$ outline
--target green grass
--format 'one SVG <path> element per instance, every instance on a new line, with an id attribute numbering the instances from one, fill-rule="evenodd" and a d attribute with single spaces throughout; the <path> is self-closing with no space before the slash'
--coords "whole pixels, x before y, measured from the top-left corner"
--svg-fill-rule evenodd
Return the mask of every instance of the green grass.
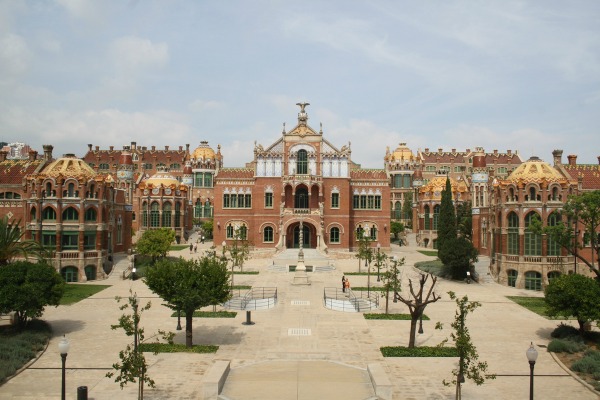
<path id="1" fill-rule="evenodd" d="M 67 284 L 62 299 L 61 297 L 60 305 L 70 305 L 76 303 L 97 293 L 111 286 L 109 285 L 97 285 Z"/>
<path id="2" fill-rule="evenodd" d="M 249 290 L 253 287 L 249 285 L 234 285 L 233 288 L 235 290 Z"/>
<path id="3" fill-rule="evenodd" d="M 234 271 L 234 274 L 239 275 L 258 275 L 259 273 L 259 271 Z"/>
<path id="4" fill-rule="evenodd" d="M 526 308 L 531 311 L 537 314 L 546 318 L 550 319 L 547 314 L 545 301 L 543 297 L 538 297 L 516 296 L 508 296 L 506 297 L 521 306 Z"/>
<path id="5" fill-rule="evenodd" d="M 415 263 L 415 267 L 425 272 L 430 273 L 433 275 L 439 276 L 443 276 L 443 264 L 441 261 L 437 260 L 432 260 L 434 261 L 429 261 L 419 262 Z"/>
<path id="6" fill-rule="evenodd" d="M 189 249 L 189 245 L 171 245 L 169 249 L 169 251 L 179 251 L 185 249 Z"/>
<path id="7" fill-rule="evenodd" d="M 425 346 L 410 348 L 402 346 L 397 346 L 393 347 L 381 347 L 380 350 L 384 357 L 458 357 L 458 352 L 456 348 L 452 347 L 429 347 Z"/>
<path id="8" fill-rule="evenodd" d="M 143 343 L 139 345 L 142 352 L 165 353 L 187 352 L 190 353 L 216 353 L 220 346 L 210 345 L 194 345 L 190 348 L 188 348 L 183 344 L 155 343 Z"/>
<path id="9" fill-rule="evenodd" d="M 374 313 L 364 313 L 363 315 L 365 319 L 372 320 L 411 320 L 410 314 L 396 314 Z M 423 313 L 422 320 L 430 320 L 430 318 Z"/>
<path id="10" fill-rule="evenodd" d="M 367 276 L 369 275 L 368 272 L 346 272 L 342 275 L 351 276 Z M 373 275 L 373 273 L 370 274 Z"/>
<path id="11" fill-rule="evenodd" d="M 436 250 L 437 251 L 420 250 L 416 250 L 420 253 L 427 256 L 431 256 L 436 257 L 438 256 L 438 251 Z"/>
<path id="12" fill-rule="evenodd" d="M 351 290 L 356 291 L 369 291 L 369 288 L 367 287 L 351 287 Z M 370 289 L 370 291 L 385 291 L 385 288 L 377 286 L 371 286 Z"/>
<path id="13" fill-rule="evenodd" d="M 6 379 L 13 375 L 28 362 L 32 359 L 36 357 L 37 353 L 43 350 L 52 334 L 49 325 L 42 321 L 38 320 L 33 320 L 28 323 L 26 328 L 22 331 L 17 331 L 13 326 L 5 326 L 0 329 L 0 384 L 6 381 Z"/>
<path id="14" fill-rule="evenodd" d="M 195 311 L 193 315 L 193 317 L 198 318 L 235 318 L 238 312 L 222 311 L 211 312 L 207 311 Z M 173 317 L 177 317 L 177 312 L 175 312 L 170 316 Z M 181 311 L 181 317 L 185 317 L 185 312 Z"/>

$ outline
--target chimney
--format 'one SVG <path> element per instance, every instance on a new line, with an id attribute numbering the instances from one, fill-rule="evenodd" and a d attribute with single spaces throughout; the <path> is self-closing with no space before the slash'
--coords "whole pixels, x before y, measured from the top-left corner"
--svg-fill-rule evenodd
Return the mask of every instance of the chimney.
<path id="1" fill-rule="evenodd" d="M 37 151 L 30 150 L 28 154 L 29 158 L 29 161 L 35 161 L 37 159 L 37 155 L 38 155 Z"/>
<path id="2" fill-rule="evenodd" d="M 155 151 L 156 150 L 156 146 L 154 145 L 152 146 L 151 147 L 152 151 Z"/>
<path id="3" fill-rule="evenodd" d="M 452 150 L 452 153 L 456 153 L 456 149 L 454 147 Z"/>
<path id="4" fill-rule="evenodd" d="M 425 152 L 428 153 L 429 152 L 429 148 L 425 148 Z"/>
<path id="5" fill-rule="evenodd" d="M 190 153 L 189 152 L 189 150 L 190 144 L 186 144 L 186 152 Z"/>
<path id="6" fill-rule="evenodd" d="M 7 159 L 8 151 L 2 150 L 0 152 L 0 162 L 2 162 L 6 160 Z"/>
<path id="7" fill-rule="evenodd" d="M 52 145 L 43 145 L 44 157 L 42 158 L 46 161 L 50 161 L 52 159 L 52 155 L 53 147 Z"/>
<path id="8" fill-rule="evenodd" d="M 92 151 L 92 144 L 88 144 L 88 151 Z"/>
<path id="9" fill-rule="evenodd" d="M 113 151 L 114 150 L 114 146 L 109 146 L 110 151 Z"/>
<path id="10" fill-rule="evenodd" d="M 563 150 L 555 150 L 552 152 L 553 156 L 554 165 L 557 166 L 562 164 L 562 158 Z"/>
<path id="11" fill-rule="evenodd" d="M 136 149 L 137 143 L 135 142 L 131 142 L 131 149 Z"/>
<path id="12" fill-rule="evenodd" d="M 443 152 L 443 149 L 442 148 L 438 148 L 438 152 L 441 153 Z"/>
<path id="13" fill-rule="evenodd" d="M 512 154 L 512 150 L 508 149 L 507 151 L 507 155 L 511 155 Z"/>
<path id="14" fill-rule="evenodd" d="M 179 148 L 180 153 L 183 149 L 183 146 L 180 145 Z"/>
<path id="15" fill-rule="evenodd" d="M 598 162 L 600 166 L 600 156 L 596 157 L 598 158 Z"/>
<path id="16" fill-rule="evenodd" d="M 95 151 L 99 151 L 99 146 L 95 146 Z"/>
<path id="17" fill-rule="evenodd" d="M 472 150 L 467 148 L 466 151 L 466 153 L 470 153 L 471 151 Z"/>
<path id="18" fill-rule="evenodd" d="M 165 145 L 165 151 L 168 151 L 169 150 L 169 146 Z"/>
<path id="19" fill-rule="evenodd" d="M 569 155 L 567 156 L 568 160 L 568 164 L 572 166 L 576 166 L 577 165 L 576 161 L 577 157 L 577 155 Z"/>
<path id="20" fill-rule="evenodd" d="M 497 155 L 498 154 L 498 150 L 496 149 L 493 150 L 494 155 Z"/>

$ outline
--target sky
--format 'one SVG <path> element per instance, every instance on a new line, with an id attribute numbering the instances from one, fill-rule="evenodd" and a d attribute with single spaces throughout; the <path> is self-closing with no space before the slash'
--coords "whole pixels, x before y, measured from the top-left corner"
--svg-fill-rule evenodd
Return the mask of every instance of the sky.
<path id="1" fill-rule="evenodd" d="M 598 164 L 600 145 L 600 1 L 580 1 L 449 1 L 349 0 L 315 1 L 239 0 L 218 1 L 84 0 L 28 1 L 0 0 L 0 142 L 24 142 L 41 153 L 43 144 L 53 144 L 55 157 L 69 152 L 83 157 L 89 145 L 120 148 L 135 141 L 140 146 L 175 147 L 189 145 L 192 150 L 205 139 L 214 150 L 220 143 L 225 167 L 240 167 L 253 159 L 254 142 L 267 147 L 280 138 L 284 122 L 288 130 L 297 125 L 298 102 L 307 102 L 308 124 L 318 131 L 322 122 L 324 138 L 338 148 L 351 143 L 352 160 L 367 168 L 382 168 L 386 149 L 405 143 L 415 152 L 424 148 L 462 151 L 482 147 L 487 151 L 518 150 L 523 160 L 535 155 L 551 163 L 553 149 L 564 149 L 564 155 L 578 154 L 578 163 Z"/>

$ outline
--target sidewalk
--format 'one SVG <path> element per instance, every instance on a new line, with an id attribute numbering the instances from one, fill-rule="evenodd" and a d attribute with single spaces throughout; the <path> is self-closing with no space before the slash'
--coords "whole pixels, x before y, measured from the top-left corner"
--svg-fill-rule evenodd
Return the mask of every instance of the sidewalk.
<path id="1" fill-rule="evenodd" d="M 301 400 L 314 398 L 353 400 L 374 398 L 364 377 L 367 363 L 380 363 L 394 386 L 394 399 L 454 399 L 454 388 L 442 386 L 442 379 L 450 379 L 456 360 L 439 358 L 383 358 L 379 350 L 381 346 L 408 345 L 409 321 L 365 320 L 361 314 L 329 311 L 323 307 L 322 296 L 324 287 L 338 287 L 343 273 L 359 271 L 357 259 L 333 260 L 336 270 L 310 274 L 311 286 L 292 286 L 293 273 L 269 271 L 273 259 L 251 259 L 245 263 L 244 270 L 259 270 L 259 275 L 235 275 L 235 284 L 278 288 L 278 304 L 274 309 L 252 313 L 253 326 L 242 325 L 247 315 L 242 311 L 233 319 L 194 319 L 194 343 L 220 345 L 217 354 L 146 354 L 150 367 L 148 374 L 156 383 L 156 389 L 145 389 L 145 399 L 201 399 L 202 377 L 215 360 L 231 360 L 232 371 L 222 394 L 231 400 L 254 399 Z M 64 333 L 72 344 L 67 360 L 67 398 L 75 399 L 77 386 L 88 386 L 90 400 L 136 399 L 136 386 L 131 384 L 122 391 L 116 382 L 104 376 L 118 360 L 118 353 L 130 340 L 122 331 L 109 329 L 121 314 L 114 296 L 128 296 L 130 289 L 152 304 L 152 308 L 143 314 L 141 322 L 148 338 L 160 329 L 176 332 L 176 342 L 185 342 L 184 331 L 175 331 L 176 319 L 169 316 L 173 313 L 140 281 L 121 280 L 116 272 L 126 267 L 127 260 L 119 257 L 114 274 L 107 280 L 92 283 L 113 285 L 90 298 L 73 305 L 47 309 L 43 317 L 52 324 L 55 336 L 44 354 L 26 370 L 0 387 L 0 399 L 60 399 L 60 359 L 57 342 Z M 467 324 L 482 361 L 488 361 L 491 372 L 499 377 L 479 387 L 468 381 L 463 386 L 463 399 L 525 399 L 529 392 L 529 366 L 525 354 L 531 340 L 537 345 L 547 345 L 550 332 L 559 322 L 547 320 L 515 304 L 504 296 L 511 295 L 533 295 L 528 291 L 505 287 L 494 283 L 470 284 L 440 280 L 436 292 L 442 294 L 441 300 L 427 307 L 426 313 L 432 320 L 423 322 L 424 334 L 417 336 L 417 345 L 436 345 L 449 335 L 456 306 L 445 293 L 450 290 L 484 304 L 468 317 Z M 541 399 L 577 398 L 585 400 L 599 398 L 559 368 L 544 348 L 538 347 L 539 355 L 535 370 L 535 397 Z M 403 291 L 407 293 L 408 280 L 419 275 L 412 266 L 415 262 L 432 258 L 419 253 L 412 239 L 406 247 L 393 246 L 392 253 L 407 260 L 403 270 Z M 197 254 L 190 254 L 189 248 L 172 254 L 186 258 L 198 257 L 213 244 L 199 244 Z M 352 286 L 367 286 L 367 276 L 352 276 Z M 408 312 L 403 304 L 390 302 L 390 313 Z M 445 330 L 433 330 L 437 320 L 444 324 Z M 292 335 L 295 328 L 307 334 L 300 336 Z M 371 285 L 378 284 L 371 275 Z"/>

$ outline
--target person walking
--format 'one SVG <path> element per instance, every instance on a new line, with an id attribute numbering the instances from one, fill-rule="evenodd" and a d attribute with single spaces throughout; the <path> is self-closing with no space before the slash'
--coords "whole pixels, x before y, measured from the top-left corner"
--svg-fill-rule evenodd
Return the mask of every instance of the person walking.
<path id="1" fill-rule="evenodd" d="M 192 254 L 193 250 L 193 243 L 190 243 L 190 247 L 189 245 L 190 250 L 190 254 Z"/>
<path id="2" fill-rule="evenodd" d="M 350 289 L 350 284 L 349 279 L 346 278 L 345 283 L 345 288 L 348 292 Z"/>
<path id="3" fill-rule="evenodd" d="M 197 253 L 197 243 L 194 247 L 194 253 Z"/>
<path id="4" fill-rule="evenodd" d="M 345 276 L 342 276 L 342 290 L 345 294 L 346 289 L 345 291 L 346 287 L 346 280 Z"/>

